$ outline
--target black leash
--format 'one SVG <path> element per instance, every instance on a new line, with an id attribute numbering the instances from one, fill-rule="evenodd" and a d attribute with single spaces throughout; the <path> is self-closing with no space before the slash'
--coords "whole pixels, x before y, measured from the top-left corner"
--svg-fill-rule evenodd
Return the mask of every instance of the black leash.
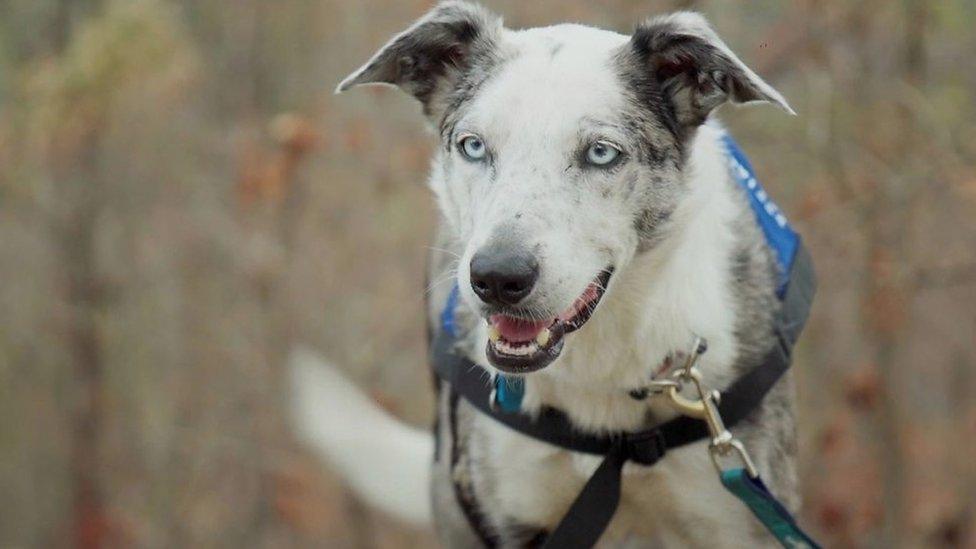
<path id="1" fill-rule="evenodd" d="M 579 432 L 564 413 L 552 407 L 544 407 L 536 418 L 520 413 L 507 413 L 492 407 L 491 396 L 492 386 L 486 372 L 468 359 L 454 352 L 457 340 L 446 330 L 441 330 L 433 342 L 431 357 L 435 373 L 471 405 L 503 424 L 529 437 L 573 451 L 605 456 L 603 461 L 591 477 L 544 545 L 549 548 L 587 548 L 595 545 L 612 518 L 619 504 L 622 468 L 628 461 L 647 466 L 653 465 L 671 449 L 710 438 L 708 427 L 699 420 L 682 416 L 650 429 L 634 433 L 624 432 L 606 435 L 593 435 Z M 801 243 L 790 269 L 786 291 L 774 325 L 776 343 L 760 363 L 722 392 L 718 409 L 727 426 L 733 427 L 756 409 L 790 365 L 793 347 L 808 317 L 815 290 L 815 280 L 811 259 Z"/>

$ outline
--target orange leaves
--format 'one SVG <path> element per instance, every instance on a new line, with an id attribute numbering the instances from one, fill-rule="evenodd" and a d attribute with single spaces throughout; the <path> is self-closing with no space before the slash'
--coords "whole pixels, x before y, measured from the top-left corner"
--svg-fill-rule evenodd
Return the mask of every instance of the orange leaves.
<path id="1" fill-rule="evenodd" d="M 269 125 L 270 134 L 282 148 L 294 155 L 301 155 L 308 152 L 321 142 L 321 136 L 311 123 L 300 115 L 295 113 L 283 113 L 276 116 Z"/>
<path id="2" fill-rule="evenodd" d="M 320 462 L 307 458 L 295 458 L 287 461 L 284 466 L 271 473 L 272 503 L 275 512 L 285 524 L 306 535 L 322 539 L 343 531 L 344 512 L 339 499 L 334 496 L 341 490 L 336 480 L 326 477 Z"/>
<path id="3" fill-rule="evenodd" d="M 895 337 L 905 325 L 907 318 L 907 300 L 903 289 L 899 286 L 901 275 L 901 266 L 890 250 L 883 247 L 873 249 L 869 260 L 867 276 L 873 278 L 871 286 L 873 290 L 866 297 L 864 302 L 865 316 L 871 329 L 881 336 Z"/>
<path id="4" fill-rule="evenodd" d="M 345 148 L 354 153 L 363 153 L 370 150 L 372 143 L 371 126 L 368 120 L 361 117 L 356 117 L 349 122 L 345 127 L 342 135 Z"/>
<path id="5" fill-rule="evenodd" d="M 245 206 L 257 203 L 279 203 L 284 199 L 293 180 L 296 169 L 305 156 L 321 142 L 320 134 L 308 120 L 295 113 L 283 113 L 275 117 L 268 126 L 268 134 L 275 142 L 278 149 L 270 151 L 259 143 L 253 142 L 246 144 L 241 159 L 240 175 L 237 187 L 238 200 Z"/>
<path id="6" fill-rule="evenodd" d="M 873 366 L 868 368 L 864 368 L 849 375 L 845 380 L 844 396 L 847 403 L 850 407 L 856 411 L 863 412 L 869 412 L 873 410 L 877 407 L 879 401 L 880 383 L 876 369 Z"/>

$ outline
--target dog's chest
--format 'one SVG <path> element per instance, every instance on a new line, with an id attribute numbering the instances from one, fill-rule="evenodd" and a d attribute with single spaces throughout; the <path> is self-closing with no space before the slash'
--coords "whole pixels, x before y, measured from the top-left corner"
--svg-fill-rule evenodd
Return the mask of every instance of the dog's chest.
<path id="1" fill-rule="evenodd" d="M 601 457 L 569 452 L 531 439 L 501 425 L 484 415 L 479 414 L 472 418 L 469 451 L 473 468 L 471 472 L 481 511 L 493 526 L 503 532 L 510 527 L 540 527 L 552 532 L 601 461 Z M 703 442 L 670 452 L 663 460 L 651 467 L 629 464 L 625 466 L 621 500 L 613 521 L 600 541 L 611 544 L 625 540 L 654 540 L 669 546 L 680 546 L 696 540 L 717 539 L 714 523 L 725 524 L 733 532 L 749 521 L 717 480 Z M 738 543 L 726 535 L 729 547 Z"/>

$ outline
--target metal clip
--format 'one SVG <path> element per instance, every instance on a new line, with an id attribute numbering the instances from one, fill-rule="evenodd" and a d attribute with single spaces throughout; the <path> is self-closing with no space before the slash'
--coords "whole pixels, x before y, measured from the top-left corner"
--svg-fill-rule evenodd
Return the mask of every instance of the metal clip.
<path id="1" fill-rule="evenodd" d="M 708 349 L 704 338 L 696 337 L 693 348 L 683 366 L 674 373 L 678 384 L 668 386 L 666 394 L 672 406 L 681 414 L 705 421 L 711 436 L 709 447 L 709 454 L 716 469 L 720 474 L 723 470 L 718 458 L 730 455 L 733 451 L 738 455 L 750 476 L 754 478 L 759 475 L 745 448 L 725 426 L 718 408 L 720 393 L 709 389 L 703 385 L 700 372 L 695 367 L 697 360 Z M 698 398 L 692 399 L 682 396 L 680 392 L 684 383 L 693 386 Z"/>
<path id="2" fill-rule="evenodd" d="M 729 439 L 725 442 L 721 444 L 717 444 L 713 441 L 709 446 L 709 454 L 716 470 L 720 475 L 724 470 L 718 458 L 728 456 L 734 451 L 742 463 L 749 476 L 754 479 L 758 478 L 759 474 L 747 451 L 741 441 L 733 437 L 729 434 Z"/>
<path id="3" fill-rule="evenodd" d="M 651 380 L 645 385 L 629 392 L 629 396 L 636 400 L 643 400 L 652 395 L 662 395 L 667 393 L 669 389 L 676 388 L 680 391 L 682 387 L 681 381 L 675 380 L 666 380 Z"/>
<path id="4" fill-rule="evenodd" d="M 661 396 L 673 391 L 680 392 L 683 388 L 682 380 L 676 376 L 672 376 L 676 379 L 651 379 L 644 385 L 629 391 L 629 395 L 636 400 L 643 400 L 650 396 Z M 693 353 L 694 359 L 690 356 L 685 365 L 679 371 L 689 368 L 689 364 L 693 364 L 698 355 L 704 353 L 707 348 L 704 339 L 698 337 L 695 341 L 695 350 L 697 354 Z M 670 355 L 665 361 L 671 361 Z"/>

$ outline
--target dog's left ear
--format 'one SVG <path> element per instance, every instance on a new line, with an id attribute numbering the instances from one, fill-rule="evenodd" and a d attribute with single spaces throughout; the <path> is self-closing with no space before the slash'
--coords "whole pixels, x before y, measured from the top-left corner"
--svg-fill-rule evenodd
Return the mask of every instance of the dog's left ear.
<path id="1" fill-rule="evenodd" d="M 701 125 L 715 108 L 726 102 L 738 104 L 754 102 L 771 102 L 794 114 L 782 95 L 765 82 L 744 64 L 717 35 L 700 14 L 692 12 L 680 12 L 652 19 L 638 26 L 631 40 L 630 47 L 637 60 L 657 83 L 665 99 L 671 102 L 679 124 L 686 128 Z"/>
<path id="2" fill-rule="evenodd" d="M 439 113 L 441 101 L 458 81 L 464 72 L 469 70 L 480 60 L 490 57 L 502 28 L 502 20 L 478 4 L 459 0 L 447 0 L 439 3 L 410 27 L 394 37 L 368 61 L 339 84 L 337 93 L 357 85 L 370 84 L 386 84 L 395 85 L 415 97 L 423 104 L 425 113 L 433 117 Z"/>

